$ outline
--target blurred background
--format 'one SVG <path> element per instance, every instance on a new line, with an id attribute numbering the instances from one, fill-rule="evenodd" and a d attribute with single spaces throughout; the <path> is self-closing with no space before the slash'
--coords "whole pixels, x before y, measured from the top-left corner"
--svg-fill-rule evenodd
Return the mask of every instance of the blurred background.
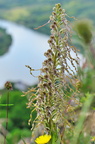
<path id="1" fill-rule="evenodd" d="M 52 9 L 56 3 L 62 3 L 62 8 L 66 10 L 66 14 L 70 16 L 66 18 L 70 21 L 74 31 L 72 35 L 72 45 L 76 46 L 79 50 L 80 56 L 83 59 L 81 56 L 85 57 L 87 60 L 83 65 L 82 71 L 89 65 L 91 69 L 94 69 L 95 64 L 94 60 L 95 56 L 94 44 L 95 38 L 95 0 L 37 0 L 0 0 L 0 103 L 6 103 L 6 99 L 7 91 L 4 87 L 5 81 L 10 81 L 13 86 L 13 90 L 11 91 L 10 102 L 14 104 L 14 105 L 10 107 L 9 111 L 9 115 L 10 119 L 9 120 L 8 139 L 10 144 L 14 144 L 19 143 L 21 137 L 30 138 L 31 134 L 30 128 L 28 124 L 29 115 L 30 113 L 29 109 L 26 109 L 26 105 L 27 99 L 26 97 L 21 97 L 23 91 L 27 90 L 28 87 L 35 86 L 38 82 L 37 78 L 32 77 L 29 72 L 29 69 L 24 66 L 28 65 L 35 69 L 41 69 L 42 63 L 45 58 L 43 54 L 49 47 L 47 42 L 49 38 L 50 33 L 49 24 L 39 29 L 35 30 L 34 29 L 48 22 L 50 16 L 52 12 Z M 2 129 L 4 129 L 5 125 L 4 121 L 6 116 L 6 107 L 0 107 L 0 125 L 2 125 Z M 84 82 L 84 91 L 86 91 L 88 80 L 87 78 Z M 88 73 L 91 81 L 91 76 L 94 72 Z M 0 130 L 1 136 L 0 140 L 3 139 L 2 131 Z M 35 71 L 34 75 L 38 75 L 40 73 Z M 73 15 L 76 19 L 70 19 Z M 95 89 L 90 86 L 90 90 Z M 91 52 L 89 53 L 88 48 Z M 90 53 L 93 54 L 88 56 Z"/>

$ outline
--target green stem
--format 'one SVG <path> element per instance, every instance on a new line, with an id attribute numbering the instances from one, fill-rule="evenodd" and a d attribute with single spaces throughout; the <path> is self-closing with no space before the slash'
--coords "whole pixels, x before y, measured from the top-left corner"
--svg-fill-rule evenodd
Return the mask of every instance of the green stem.
<path id="1" fill-rule="evenodd" d="M 91 94 L 87 93 L 86 96 L 87 96 L 87 100 L 86 100 L 82 109 L 81 114 L 79 118 L 79 120 L 74 130 L 74 135 L 72 139 L 71 138 L 71 143 L 69 144 L 77 144 L 79 136 L 83 128 L 83 125 L 86 118 L 86 113 L 88 112 L 92 102 L 95 96 L 95 94 Z"/>
<path id="2" fill-rule="evenodd" d="M 6 104 L 7 102 L 6 111 L 6 130 L 8 130 L 8 114 L 9 106 L 8 108 L 9 102 L 9 90 L 7 96 L 7 100 Z"/>
<path id="3" fill-rule="evenodd" d="M 9 92 L 8 90 L 6 101 L 6 132 L 8 129 L 8 114 L 9 106 L 8 108 L 9 102 Z M 6 144 L 6 133 L 4 139 L 4 144 Z"/>
<path id="4" fill-rule="evenodd" d="M 52 119 L 51 117 L 49 124 L 50 131 L 51 135 L 51 139 L 49 143 L 50 144 L 56 144 L 58 137 L 57 129 L 56 125 L 52 120 Z M 58 142 L 57 144 L 59 144 Z"/>

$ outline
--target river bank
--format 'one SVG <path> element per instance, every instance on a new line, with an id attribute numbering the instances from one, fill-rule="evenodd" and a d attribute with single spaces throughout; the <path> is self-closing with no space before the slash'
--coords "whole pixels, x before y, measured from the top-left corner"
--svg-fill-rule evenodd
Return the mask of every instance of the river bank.
<path id="1" fill-rule="evenodd" d="M 0 28 L 0 56 L 2 56 L 6 53 L 7 53 L 12 42 L 12 38 L 11 35 L 6 32 L 6 29 L 2 28 Z"/>

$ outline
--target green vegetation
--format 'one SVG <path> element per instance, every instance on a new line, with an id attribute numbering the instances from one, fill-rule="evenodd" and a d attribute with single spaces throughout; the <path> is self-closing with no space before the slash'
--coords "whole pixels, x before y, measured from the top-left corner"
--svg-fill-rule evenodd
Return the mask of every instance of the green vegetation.
<path id="1" fill-rule="evenodd" d="M 30 92 L 28 107 L 30 108 L 34 108 L 34 111 L 31 111 L 30 120 L 32 116 L 32 112 L 37 111 L 37 116 L 34 122 L 33 121 L 32 129 L 40 125 L 44 125 L 45 129 L 44 134 L 48 133 L 51 137 L 49 144 L 87 144 L 93 144 L 95 140 L 95 129 L 94 125 L 95 117 L 95 89 L 94 81 L 95 77 L 95 48 L 92 42 L 93 36 L 90 28 L 87 21 L 79 21 L 76 25 L 76 30 L 78 33 L 84 46 L 83 47 L 86 60 L 82 67 L 76 68 L 75 63 L 79 64 L 78 63 L 78 56 L 76 60 L 69 52 L 73 51 L 77 57 L 76 48 L 70 45 L 70 28 L 67 20 L 65 11 L 61 8 L 60 4 L 56 4 L 50 17 L 50 25 L 51 33 L 50 37 L 48 41 L 50 48 L 44 54 L 46 57 L 46 59 L 43 63 L 41 70 L 41 74 L 38 76 L 39 82 L 37 89 L 30 89 L 26 94 Z M 37 140 L 36 138 L 38 144 L 39 143 L 43 143 L 44 135 L 42 141 L 40 136 Z M 68 66 L 68 59 L 75 71 Z M 28 66 L 27 66 L 31 72 L 35 70 Z M 33 103 L 36 99 L 36 103 L 34 106 Z"/>
<path id="2" fill-rule="evenodd" d="M 13 104 L 13 106 L 10 106 L 9 109 L 10 125 L 9 130 L 13 130 L 12 129 L 17 127 L 22 129 L 25 128 L 29 128 L 29 126 L 27 125 L 29 117 L 29 113 L 30 113 L 29 109 L 26 109 L 26 103 L 27 99 L 28 98 L 24 97 L 25 98 L 21 97 L 22 93 L 21 91 L 13 90 L 15 91 L 11 91 L 10 94 L 10 104 Z M 5 113 L 6 111 L 6 107 L 2 107 L 1 105 L 0 110 L 0 117 L 4 118 L 6 117 Z M 6 100 L 7 92 L 4 92 L 1 97 L 1 103 L 4 104 L 6 103 Z"/>
<path id="3" fill-rule="evenodd" d="M 70 55 L 72 50 L 77 56 L 77 52 L 76 48 L 72 46 L 70 42 L 71 30 L 68 23 L 65 11 L 62 9 L 60 4 L 56 4 L 50 17 L 50 25 L 51 33 L 50 38 L 48 41 L 50 48 L 44 54 L 46 58 L 45 62 L 44 60 L 39 77 L 38 75 L 39 83 L 37 87 L 33 87 L 29 89 L 25 93 L 26 97 L 21 97 L 22 94 L 23 93 L 17 90 L 10 91 L 10 104 L 15 104 L 9 106 L 9 114 L 8 129 L 9 133 L 8 133 L 6 138 L 9 144 L 17 143 L 21 139 L 24 137 L 31 137 L 29 129 L 31 127 L 27 124 L 30 114 L 30 119 L 32 126 L 32 131 L 34 127 L 36 131 L 32 132 L 33 136 L 37 136 L 35 138 L 39 135 L 45 134 L 49 134 L 51 137 L 49 144 L 94 144 L 95 140 L 95 95 L 95 88 L 94 84 L 95 78 L 95 51 L 94 42 L 92 41 L 93 37 L 92 31 L 89 26 L 89 21 L 80 21 L 74 25 L 77 33 L 80 37 L 80 43 L 78 43 L 79 39 L 76 44 L 79 45 L 81 44 L 84 51 L 84 55 L 86 59 L 82 67 L 76 67 L 75 63 L 78 64 L 77 60 Z M 10 14 L 16 15 L 16 20 L 13 16 L 9 19 L 14 21 L 21 20 L 21 17 L 24 13 L 24 18 L 30 16 L 28 10 L 32 11 L 30 3 L 34 4 L 36 1 L 40 6 L 40 2 L 36 0 L 33 3 L 29 1 L 27 3 L 27 10 L 25 5 L 26 3 L 22 5 L 22 1 L 20 1 L 20 6 L 23 7 L 22 9 L 18 8 L 17 1 L 11 5 L 8 4 L 6 7 L 8 14 L 6 18 L 8 18 Z M 7 124 L 4 122 L 6 118 L 6 108 L 3 104 L 7 103 L 6 102 L 7 91 L 5 90 L 1 92 L 0 119 L 3 120 L 3 128 Z M 76 10 L 75 3 L 76 5 L 76 1 L 72 2 L 68 0 L 68 9 L 70 9 L 70 4 L 75 8 L 72 12 Z M 68 59 L 75 71 L 68 66 Z M 31 75 L 34 70 L 30 66 L 26 66 L 30 69 Z M 39 143 L 43 143 L 44 144 L 43 139 L 38 139 Z M 92 5 L 92 1 L 88 1 L 90 7 Z M 46 8 L 46 7 L 42 7 L 39 13 Z M 31 109 L 26 109 L 26 101 L 28 101 L 27 107 Z M 47 7 L 48 9 L 48 2 L 44 1 Z M 41 126 L 39 132 L 37 128 L 39 125 Z M 42 23 L 43 24 L 42 18 L 38 16 Z M 4 3 L 6 1 L 2 1 L 2 6 Z M 12 1 L 10 0 L 9 3 L 12 4 Z M 45 129 L 41 129 L 43 125 Z M 37 6 L 33 4 L 34 8 Z M 77 5 L 78 7 L 81 5 Z M 81 11 L 83 10 L 81 7 Z M 40 1 L 43 2 L 43 0 Z M 3 5 L 2 9 L 3 11 Z"/>
<path id="4" fill-rule="evenodd" d="M 60 2 L 63 6 L 69 16 L 74 16 L 79 19 L 82 18 L 87 18 L 92 19 L 95 25 L 95 13 L 94 15 L 95 1 L 93 0 L 88 1 L 86 0 L 72 0 L 74 1 L 68 0 L 34 0 L 36 1 L 30 0 L 23 0 L 17 1 L 19 0 L 11 1 L 13 0 L 8 0 L 8 3 L 7 0 L 0 0 L 0 18 L 9 20 L 14 21 L 18 23 L 22 24 L 32 29 L 44 24 L 45 23 L 49 20 L 49 15 L 50 15 L 52 11 L 52 6 L 53 8 L 54 4 Z M 46 34 L 50 34 L 49 25 L 46 25 L 46 26 L 37 30 L 38 31 Z"/>
<path id="5" fill-rule="evenodd" d="M 73 34 L 72 41 L 75 47 L 77 47 L 77 49 L 79 49 L 81 54 L 85 55 L 86 58 L 89 59 L 89 57 L 87 53 L 91 54 L 89 53 L 91 53 L 89 50 L 89 45 L 91 50 L 92 49 L 94 48 L 91 48 L 91 45 L 94 45 L 94 41 L 93 40 L 95 36 L 95 32 L 94 27 L 92 21 L 88 19 L 83 19 L 85 20 L 78 20 L 75 22 L 73 24 L 74 33 Z M 95 55 L 95 53 L 92 54 Z"/>
<path id="6" fill-rule="evenodd" d="M 12 90 L 11 92 L 10 90 L 10 94 L 9 103 L 14 105 L 10 106 L 9 105 L 9 109 L 8 116 L 9 114 L 8 118 L 9 117 L 8 127 L 9 135 L 8 133 L 7 138 L 10 144 L 12 144 L 18 141 L 22 138 L 25 137 L 29 137 L 31 134 L 30 129 L 30 125 L 29 127 L 28 122 L 30 115 L 30 110 L 26 108 L 26 106 L 27 98 L 25 97 L 21 97 L 22 93 L 21 91 L 16 90 Z M 4 106 L 0 105 L 0 120 L 3 119 L 4 123 L 3 121 L 3 127 L 6 127 L 5 118 L 6 120 L 6 106 Z M 4 90 L 0 92 L 1 93 L 2 93 L 0 101 L 1 104 L 6 104 L 7 90 Z M 1 128 L 0 131 L 2 134 Z M 34 117 L 35 119 L 35 115 L 34 113 Z"/>
<path id="7" fill-rule="evenodd" d="M 0 17 L 1 19 L 5 19 L 11 21 L 13 21 L 17 23 L 25 26 L 31 29 L 37 28 L 38 27 L 48 22 L 49 18 L 50 15 L 52 11 L 52 6 L 53 8 L 54 4 L 60 2 L 66 11 L 66 12 L 70 17 L 74 16 L 75 17 L 79 20 L 82 19 L 87 18 L 91 20 L 92 20 L 94 26 L 95 24 L 95 16 L 94 11 L 95 1 L 93 0 L 88 1 L 86 0 L 72 0 L 74 1 L 68 0 L 37 0 L 33 1 L 29 0 L 25 1 L 26 0 L 19 0 L 21 1 L 15 0 L 16 1 L 9 0 L 7 4 L 7 0 L 0 0 Z M 79 43 L 79 39 L 76 34 L 75 36 L 72 37 L 74 44 L 74 46 L 77 46 L 81 53 L 84 53 L 83 46 Z M 44 27 L 40 27 L 42 28 L 35 30 L 38 32 L 39 32 L 50 35 L 50 31 L 49 24 L 48 24 Z M 74 20 L 71 20 L 68 16 L 68 20 L 72 21 Z M 77 42 L 78 40 L 78 44 Z"/>
<path id="8" fill-rule="evenodd" d="M 12 41 L 11 35 L 7 34 L 6 30 L 2 28 L 0 28 L 0 56 L 5 54 L 7 51 L 8 53 L 9 47 L 11 45 Z"/>

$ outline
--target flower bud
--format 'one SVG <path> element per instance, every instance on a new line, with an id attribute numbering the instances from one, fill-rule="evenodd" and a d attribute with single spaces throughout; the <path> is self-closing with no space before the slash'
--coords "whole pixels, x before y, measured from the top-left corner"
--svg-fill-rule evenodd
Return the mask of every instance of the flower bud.
<path id="1" fill-rule="evenodd" d="M 5 84 L 5 88 L 9 90 L 12 90 L 12 85 L 8 80 Z"/>

